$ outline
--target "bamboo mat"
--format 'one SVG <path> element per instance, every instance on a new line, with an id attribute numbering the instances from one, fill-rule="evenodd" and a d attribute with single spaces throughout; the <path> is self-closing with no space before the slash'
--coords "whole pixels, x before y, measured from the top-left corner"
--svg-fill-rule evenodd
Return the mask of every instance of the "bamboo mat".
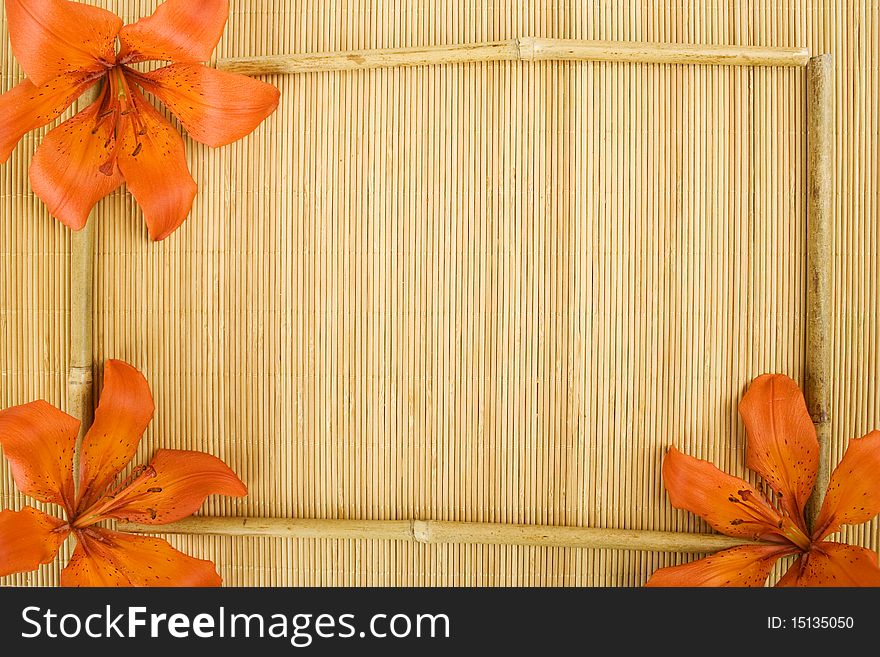
<path id="1" fill-rule="evenodd" d="M 211 500 L 204 514 L 342 518 L 423 518 L 699 531 L 707 527 L 668 505 L 659 476 L 660 457 L 669 443 L 741 475 L 745 440 L 734 406 L 751 377 L 770 370 L 802 378 L 805 325 L 805 82 L 803 70 L 588 63 L 492 63 L 271 77 L 283 94 L 279 110 L 248 139 L 214 151 L 187 140 L 190 163 L 200 191 L 188 222 L 171 238 L 154 246 L 130 196 L 118 191 L 97 208 L 96 362 L 121 357 L 145 372 L 158 408 L 139 453 L 143 462 L 157 446 L 207 450 L 226 460 L 251 487 L 244 501 Z M 552 2 L 546 1 L 232 0 L 233 12 L 218 57 L 488 41 L 524 36 L 806 47 L 835 55 L 837 119 L 835 188 L 834 463 L 848 440 L 880 425 L 878 287 L 880 8 L 879 2 Z M 202 536 L 170 539 L 191 553 L 216 560 L 227 585 L 638 585 L 655 569 L 686 557 L 645 553 L 516 547 Z M 41 135 L 27 137 L 0 172 L 0 407 L 40 398 L 63 404 L 67 361 L 69 235 L 30 194 L 25 171 Z M 0 22 L 2 89 L 21 78 Z M 154 2 L 100 2 L 130 21 L 153 10 Z M 0 467 L 0 503 L 7 508 L 23 504 L 5 464 Z M 56 582 L 57 566 L 5 579 L 9 584 Z M 850 539 L 878 548 L 877 522 L 849 532 Z"/>

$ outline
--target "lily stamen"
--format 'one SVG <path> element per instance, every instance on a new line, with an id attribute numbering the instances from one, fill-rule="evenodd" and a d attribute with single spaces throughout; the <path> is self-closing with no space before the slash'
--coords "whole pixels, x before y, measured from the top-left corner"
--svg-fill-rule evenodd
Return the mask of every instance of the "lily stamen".
<path id="1" fill-rule="evenodd" d="M 134 495 L 130 494 L 143 480 L 157 477 L 157 473 L 152 466 L 137 466 L 125 480 L 111 490 L 100 497 L 97 502 L 83 512 L 74 523 L 74 527 L 83 528 L 99 522 L 112 512 L 143 497 L 143 495 Z"/>
<path id="2" fill-rule="evenodd" d="M 105 494 L 105 496 L 112 497 L 116 497 L 118 493 L 129 487 L 133 483 L 147 470 L 148 466 L 140 465 L 134 468 L 131 473 L 116 486 L 114 487 L 112 491 L 108 490 Z"/>

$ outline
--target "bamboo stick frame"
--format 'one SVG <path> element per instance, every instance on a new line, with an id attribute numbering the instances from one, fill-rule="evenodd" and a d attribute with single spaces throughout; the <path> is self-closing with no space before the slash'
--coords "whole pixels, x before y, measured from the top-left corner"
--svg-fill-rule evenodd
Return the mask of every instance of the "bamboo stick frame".
<path id="1" fill-rule="evenodd" d="M 414 48 L 298 54 L 217 60 L 217 68 L 249 75 L 288 74 L 497 61 L 590 61 L 689 65 L 806 67 L 807 77 L 807 305 L 806 310 L 805 397 L 820 441 L 819 470 L 814 498 L 809 507 L 810 520 L 814 519 L 830 474 L 831 298 L 832 254 L 831 250 L 833 115 L 833 72 L 830 54 L 810 58 L 807 49 L 742 46 L 715 46 L 550 39 L 524 37 L 498 42 Z M 365 520 L 217 517 L 194 517 L 162 526 L 119 523 L 119 529 L 135 533 L 202 534 L 298 538 L 403 540 L 424 543 L 469 543 L 705 553 L 751 542 L 716 534 L 599 528 L 419 520 Z M 71 349 L 69 405 L 87 426 L 94 394 L 91 390 L 91 302 L 94 261 L 94 236 L 87 233 L 73 242 L 71 257 Z"/>

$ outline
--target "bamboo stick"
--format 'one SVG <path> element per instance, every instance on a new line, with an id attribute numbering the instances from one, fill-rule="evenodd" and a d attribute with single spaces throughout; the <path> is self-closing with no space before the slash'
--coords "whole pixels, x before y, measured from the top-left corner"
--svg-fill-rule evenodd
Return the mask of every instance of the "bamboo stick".
<path id="1" fill-rule="evenodd" d="M 131 523 L 118 523 L 119 531 L 153 534 L 256 536 L 304 539 L 379 539 L 412 541 L 428 544 L 451 543 L 518 545 L 545 547 L 583 548 L 697 553 L 710 552 L 754 542 L 721 535 L 639 530 L 449 521 L 256 518 L 210 517 L 193 517 L 166 525 L 158 526 Z"/>
<path id="2" fill-rule="evenodd" d="M 520 37 L 514 39 L 481 43 L 317 53 L 310 53 L 219 59 L 216 64 L 219 69 L 249 75 L 304 73 L 497 61 L 586 61 L 739 66 L 805 66 L 809 55 L 805 48 L 777 48 L 758 46 L 714 46 L 683 44 L 604 41 Z"/>
<path id="3" fill-rule="evenodd" d="M 74 454 L 74 472 L 78 472 L 80 446 L 85 433 L 91 425 L 94 411 L 93 348 L 93 299 L 95 232 L 95 220 L 91 215 L 84 228 L 71 234 L 70 275 L 70 349 L 67 394 L 68 413 L 81 421 Z M 97 99 L 100 92 L 100 84 L 82 98 L 83 107 Z"/>
<path id="4" fill-rule="evenodd" d="M 92 422 L 94 411 L 94 393 L 92 343 L 92 325 L 91 321 L 93 306 L 92 290 L 93 276 L 93 260 L 95 237 L 94 222 L 89 220 L 83 229 L 73 234 L 71 239 L 70 284 L 71 305 L 70 318 L 70 359 L 68 375 L 68 413 L 81 421 L 74 454 L 74 471 L 78 472 L 78 458 L 82 439 Z"/>
<path id="5" fill-rule="evenodd" d="M 807 68 L 807 160 L 808 182 L 807 217 L 807 280 L 805 394 L 807 406 L 815 425 L 819 444 L 819 464 L 815 487 L 808 508 L 809 521 L 814 521 L 820 509 L 830 479 L 831 403 L 832 331 L 832 308 L 831 284 L 833 260 L 831 240 L 832 236 L 833 136 L 833 78 L 832 55 L 824 54 L 810 59 Z"/>
<path id="6" fill-rule="evenodd" d="M 712 46 L 696 44 L 650 43 L 531 38 L 519 39 L 527 43 L 522 46 L 524 53 L 523 59 L 531 61 L 559 60 L 564 61 L 593 61 L 639 63 L 738 66 L 805 66 L 809 56 L 806 48 L 780 48 L 757 46 Z"/>

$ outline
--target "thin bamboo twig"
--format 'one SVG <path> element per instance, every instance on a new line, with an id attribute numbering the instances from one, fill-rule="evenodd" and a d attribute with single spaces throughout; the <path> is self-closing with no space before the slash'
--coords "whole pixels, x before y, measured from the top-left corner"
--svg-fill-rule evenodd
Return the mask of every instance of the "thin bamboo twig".
<path id="1" fill-rule="evenodd" d="M 72 233 L 71 240 L 70 269 L 70 345 L 67 398 L 68 413 L 81 421 L 74 454 L 74 472 L 78 471 L 79 453 L 82 439 L 92 422 L 94 410 L 93 349 L 93 293 L 95 249 L 95 220 L 91 215 L 83 228 Z M 87 105 L 97 99 L 100 92 L 100 84 L 82 98 Z"/>
<path id="2" fill-rule="evenodd" d="M 304 73 L 497 61 L 585 61 L 740 66 L 804 66 L 810 56 L 805 48 L 777 48 L 758 46 L 716 46 L 681 44 L 580 40 L 523 37 L 503 41 L 437 46 L 261 56 L 257 57 L 219 59 L 216 64 L 219 69 L 249 75 Z"/>
<path id="3" fill-rule="evenodd" d="M 153 534 L 209 534 L 233 536 L 261 536 L 303 539 L 378 539 L 413 541 L 426 544 L 455 543 L 518 545 L 547 547 L 584 548 L 699 553 L 710 552 L 756 542 L 721 535 L 657 531 L 557 526 L 422 520 L 369 520 L 208 517 L 192 517 L 167 525 L 157 526 L 132 523 L 118 523 L 119 531 Z"/>
<path id="4" fill-rule="evenodd" d="M 808 187 L 807 212 L 807 281 L 805 387 L 805 399 L 816 429 L 819 445 L 819 464 L 815 486 L 808 508 L 808 515 L 812 523 L 818 514 L 830 479 L 831 404 L 832 330 L 832 231 L 833 137 L 833 67 L 830 53 L 810 58 L 807 68 L 807 161 Z"/>

